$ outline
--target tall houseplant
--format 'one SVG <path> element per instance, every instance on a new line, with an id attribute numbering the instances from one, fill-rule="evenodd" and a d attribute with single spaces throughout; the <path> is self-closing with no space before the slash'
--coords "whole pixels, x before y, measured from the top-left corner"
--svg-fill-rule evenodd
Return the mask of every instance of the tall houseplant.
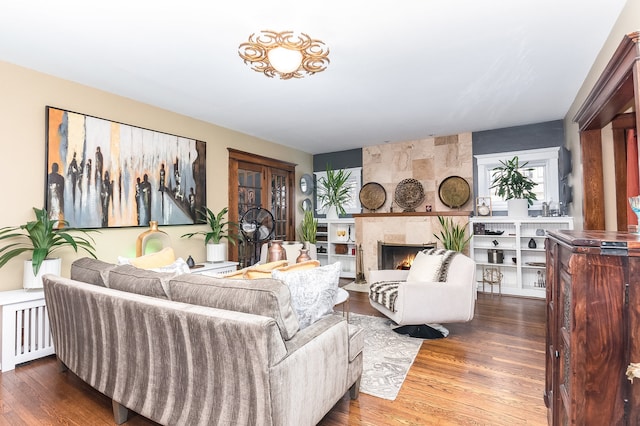
<path id="1" fill-rule="evenodd" d="M 527 216 L 527 209 L 537 198 L 533 190 L 537 184 L 522 172 L 532 171 L 532 168 L 524 169 L 528 162 L 520 164 L 518 156 L 514 156 L 511 160 L 503 161 L 499 161 L 502 165 L 493 169 L 492 174 L 492 181 L 490 189 L 496 189 L 496 194 L 508 202 L 510 216 Z"/>
<path id="2" fill-rule="evenodd" d="M 205 244 L 207 248 L 207 261 L 212 262 L 221 262 L 225 260 L 226 256 L 226 246 L 221 242 L 223 238 L 235 245 L 237 240 L 237 236 L 229 232 L 229 228 L 238 226 L 234 223 L 223 219 L 228 212 L 228 208 L 224 207 L 221 211 L 216 214 L 207 207 L 203 207 L 198 213 L 204 222 L 208 223 L 210 231 L 200 231 L 184 234 L 180 237 L 190 238 L 196 235 L 204 235 L 205 239 Z"/>
<path id="3" fill-rule="evenodd" d="M 311 244 L 315 244 L 317 240 L 317 230 L 318 220 L 314 218 L 312 210 L 305 210 L 303 218 L 299 230 L 300 236 L 303 242 L 307 242 Z"/>
<path id="4" fill-rule="evenodd" d="M 440 235 L 433 234 L 436 239 L 442 243 L 445 249 L 462 252 L 472 237 L 466 235 L 466 227 L 455 223 L 452 218 L 445 218 L 441 216 L 437 216 L 441 226 Z"/>
<path id="5" fill-rule="evenodd" d="M 321 177 L 318 181 L 318 186 L 319 190 L 318 199 L 322 206 L 327 212 L 327 218 L 332 219 L 336 219 L 339 214 L 346 214 L 344 206 L 350 199 L 350 188 L 347 182 L 351 175 L 351 172 L 346 172 L 344 169 L 334 170 L 328 165 L 326 171 L 326 176 Z"/>
<path id="6" fill-rule="evenodd" d="M 0 240 L 7 240 L 8 244 L 0 249 L 0 268 L 21 254 L 31 252 L 32 256 L 30 260 L 25 260 L 25 269 L 23 285 L 26 288 L 42 288 L 41 276 L 45 273 L 60 273 L 60 259 L 54 259 L 49 256 L 54 252 L 65 247 L 71 247 L 76 252 L 80 249 L 85 250 L 91 257 L 96 258 L 93 238 L 88 234 L 93 230 L 65 230 L 64 227 L 68 225 L 65 220 L 51 220 L 46 209 L 40 209 L 33 207 L 36 219 L 20 226 L 0 228 Z M 82 235 L 73 235 L 77 233 Z"/>

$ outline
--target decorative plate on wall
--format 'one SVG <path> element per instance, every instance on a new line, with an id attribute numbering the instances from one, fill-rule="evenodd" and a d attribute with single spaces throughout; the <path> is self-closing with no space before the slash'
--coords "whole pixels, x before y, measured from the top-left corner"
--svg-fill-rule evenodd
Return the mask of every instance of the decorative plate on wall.
<path id="1" fill-rule="evenodd" d="M 409 178 L 401 181 L 396 188 L 395 193 L 395 202 L 406 212 L 414 212 L 416 207 L 422 203 L 425 197 L 423 186 L 417 179 Z"/>
<path id="2" fill-rule="evenodd" d="M 457 176 L 450 176 L 443 181 L 439 186 L 438 194 L 440 199 L 443 204 L 450 208 L 459 208 L 465 204 L 466 204 L 470 197 L 470 187 L 467 181 L 461 177 Z"/>
<path id="3" fill-rule="evenodd" d="M 364 185 L 361 189 L 359 193 L 359 198 L 362 206 L 367 209 L 374 211 L 378 209 L 383 206 L 386 200 L 386 192 L 383 186 L 378 183 L 374 182 L 369 182 Z"/>

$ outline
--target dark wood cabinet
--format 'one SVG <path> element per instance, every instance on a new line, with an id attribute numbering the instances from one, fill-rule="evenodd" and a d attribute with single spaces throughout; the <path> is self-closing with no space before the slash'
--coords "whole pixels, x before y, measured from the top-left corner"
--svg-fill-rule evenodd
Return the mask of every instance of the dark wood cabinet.
<path id="1" fill-rule="evenodd" d="M 546 241 L 547 271 L 547 310 L 545 403 L 548 408 L 548 420 L 550 425 L 640 425 L 640 378 L 632 384 L 626 378 L 625 372 L 629 362 L 640 362 L 640 236 L 636 234 L 596 231 L 559 231 L 550 233 Z"/>

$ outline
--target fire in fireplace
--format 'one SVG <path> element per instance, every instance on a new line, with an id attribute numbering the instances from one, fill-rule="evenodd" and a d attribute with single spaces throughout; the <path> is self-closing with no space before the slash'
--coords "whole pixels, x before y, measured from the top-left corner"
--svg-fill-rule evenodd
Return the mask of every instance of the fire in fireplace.
<path id="1" fill-rule="evenodd" d="M 435 243 L 417 244 L 409 244 L 387 243 L 378 240 L 378 269 L 409 269 L 413 260 L 418 252 L 425 249 L 437 247 Z"/>

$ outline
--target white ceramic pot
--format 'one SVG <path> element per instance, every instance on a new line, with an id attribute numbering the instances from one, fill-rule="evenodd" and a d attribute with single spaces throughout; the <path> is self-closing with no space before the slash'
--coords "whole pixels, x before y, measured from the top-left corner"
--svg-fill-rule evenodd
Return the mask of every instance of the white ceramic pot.
<path id="1" fill-rule="evenodd" d="M 511 199 L 507 200 L 508 214 L 509 217 L 528 217 L 528 199 Z"/>
<path id="2" fill-rule="evenodd" d="M 334 220 L 339 219 L 339 215 L 337 207 L 332 205 L 333 206 L 329 206 L 327 210 L 326 217 L 327 220 Z"/>
<path id="3" fill-rule="evenodd" d="M 227 249 L 226 244 L 222 243 L 215 244 L 213 243 L 206 244 L 207 252 L 206 258 L 208 262 L 224 262 L 226 259 Z"/>
<path id="4" fill-rule="evenodd" d="M 46 274 L 60 275 L 61 269 L 61 258 L 44 259 L 37 276 L 33 274 L 33 268 L 31 260 L 24 261 L 23 284 L 23 288 L 28 290 L 31 289 L 43 289 L 42 277 Z"/>

